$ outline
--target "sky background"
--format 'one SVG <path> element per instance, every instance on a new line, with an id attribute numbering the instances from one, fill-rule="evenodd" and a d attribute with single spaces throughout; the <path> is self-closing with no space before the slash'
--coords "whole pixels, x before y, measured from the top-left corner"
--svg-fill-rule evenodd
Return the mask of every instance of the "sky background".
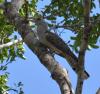
<path id="1" fill-rule="evenodd" d="M 13 63 L 8 66 L 8 72 L 10 72 L 9 80 L 8 85 L 11 85 L 9 86 L 14 87 L 14 83 L 17 83 L 21 81 L 24 85 L 23 89 L 24 89 L 25 94 L 60 94 L 59 86 L 57 84 L 51 77 L 49 72 L 47 70 L 40 62 L 34 53 L 32 53 L 30 49 L 25 45 L 26 46 L 24 46 L 26 50 L 25 51 L 25 55 L 27 58 L 28 59 L 24 60 L 17 58 L 16 59 Z M 100 72 L 99 74 L 100 68 L 100 49 L 94 49 L 91 51 L 87 51 L 86 58 L 85 63 L 86 61 L 86 66 L 85 64 L 86 69 L 90 75 L 90 78 L 84 82 L 83 94 L 95 94 L 96 90 L 100 87 Z M 58 56 L 55 56 L 57 61 L 59 61 L 59 63 L 69 71 L 69 74 L 73 88 L 75 89 L 77 77 L 76 74 L 75 74 L 67 63 L 66 60 Z M 66 32 L 68 33 L 64 33 L 62 36 L 65 41 L 67 41 L 71 38 L 69 37 L 73 34 L 70 32 Z M 36 5 L 38 5 L 38 10 L 40 10 L 44 5 L 49 3 L 49 0 L 44 0 L 44 2 L 40 2 Z M 99 12 L 100 14 L 100 9 L 99 7 L 93 12 Z M 95 0 L 95 2 L 99 1 L 97 0 Z M 98 4 L 96 3 L 97 5 L 98 7 Z"/>

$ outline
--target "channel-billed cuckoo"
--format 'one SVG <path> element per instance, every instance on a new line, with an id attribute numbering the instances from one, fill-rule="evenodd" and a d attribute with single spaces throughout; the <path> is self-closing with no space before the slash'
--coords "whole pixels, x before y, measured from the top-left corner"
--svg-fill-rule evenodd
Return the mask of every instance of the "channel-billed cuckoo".
<path id="1" fill-rule="evenodd" d="M 40 42 L 41 43 L 47 47 L 52 51 L 53 51 L 57 54 L 63 57 L 67 60 L 69 64 L 76 73 L 78 73 L 81 71 L 79 70 L 78 69 L 77 65 L 78 59 L 77 58 L 73 53 L 65 42 L 56 34 L 48 31 L 48 25 L 41 17 L 39 18 L 34 18 L 33 21 L 37 27 L 36 34 L 37 32 L 38 38 Z M 84 69 L 84 71 L 82 75 L 82 79 L 86 79 L 90 76 L 89 75 Z"/>

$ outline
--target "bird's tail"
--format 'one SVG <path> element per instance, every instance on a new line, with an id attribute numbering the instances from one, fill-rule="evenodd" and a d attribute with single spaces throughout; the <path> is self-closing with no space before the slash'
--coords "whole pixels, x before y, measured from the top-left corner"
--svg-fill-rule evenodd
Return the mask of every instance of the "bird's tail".
<path id="1" fill-rule="evenodd" d="M 65 53 L 59 55 L 63 57 L 64 57 L 71 67 L 76 73 L 78 76 L 81 75 L 81 77 L 83 80 L 88 79 L 89 75 L 86 71 L 85 69 L 82 73 L 81 71 L 78 65 L 77 66 L 78 61 L 77 57 L 71 52 L 67 54 Z M 81 74 L 80 75 L 80 73 L 81 73 Z"/>

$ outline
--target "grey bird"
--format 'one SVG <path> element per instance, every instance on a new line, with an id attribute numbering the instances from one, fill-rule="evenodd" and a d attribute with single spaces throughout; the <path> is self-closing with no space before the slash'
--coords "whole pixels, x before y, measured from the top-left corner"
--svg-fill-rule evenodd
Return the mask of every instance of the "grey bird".
<path id="1" fill-rule="evenodd" d="M 77 65 L 78 60 L 76 56 L 74 54 L 70 49 L 66 43 L 56 34 L 51 32 L 49 32 L 48 28 L 48 24 L 41 18 L 37 18 L 32 21 L 36 24 L 37 28 L 36 33 L 37 31 L 38 38 L 40 42 L 41 43 L 47 47 L 49 49 L 59 55 L 63 57 L 67 60 L 69 64 L 76 73 L 80 73 L 80 70 L 76 69 L 78 68 Z M 84 69 L 84 71 L 81 78 L 83 79 L 87 79 L 89 76 L 89 75 Z"/>

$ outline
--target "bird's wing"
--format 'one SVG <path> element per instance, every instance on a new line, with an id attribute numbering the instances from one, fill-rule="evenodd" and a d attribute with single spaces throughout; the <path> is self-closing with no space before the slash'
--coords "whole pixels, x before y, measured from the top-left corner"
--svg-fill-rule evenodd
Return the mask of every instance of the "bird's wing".
<path id="1" fill-rule="evenodd" d="M 57 35 L 53 33 L 48 31 L 47 33 L 46 31 L 46 36 L 45 36 L 47 41 L 49 42 L 58 49 L 62 51 L 64 53 L 71 56 L 75 59 L 77 60 L 77 58 L 72 52 L 66 43 Z"/>
<path id="2" fill-rule="evenodd" d="M 69 49 L 66 43 L 57 35 L 53 33 L 48 31 L 47 33 L 46 31 L 46 40 L 55 46 L 55 47 L 60 49 L 64 52 L 69 51 L 66 49 Z"/>

